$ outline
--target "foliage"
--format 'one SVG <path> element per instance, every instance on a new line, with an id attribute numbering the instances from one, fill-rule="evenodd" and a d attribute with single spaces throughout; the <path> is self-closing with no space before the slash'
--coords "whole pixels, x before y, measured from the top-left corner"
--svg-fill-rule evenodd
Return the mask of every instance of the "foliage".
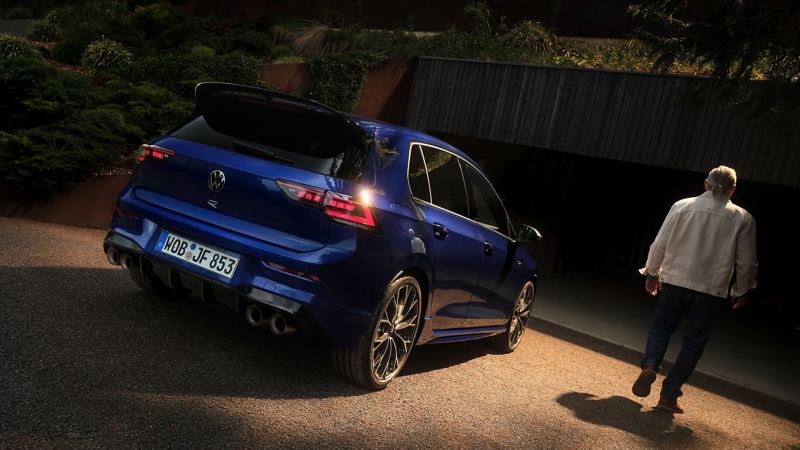
<path id="1" fill-rule="evenodd" d="M 139 129 L 127 123 L 121 113 L 109 107 L 100 107 L 95 109 L 77 112 L 67 120 L 60 121 L 53 124 L 19 131 L 15 133 L 0 132 L 0 171 L 3 175 L 3 180 L 19 190 L 34 194 L 43 195 L 62 189 L 84 179 L 87 175 L 113 164 L 119 159 L 119 149 L 141 134 Z"/>
<path id="2" fill-rule="evenodd" d="M 206 74 L 209 80 L 219 81 L 249 85 L 257 85 L 259 80 L 261 61 L 257 58 L 240 53 L 230 53 L 202 59 L 202 67 Z"/>
<path id="3" fill-rule="evenodd" d="M 546 28 L 540 23 L 529 20 L 525 20 L 514 26 L 508 33 L 503 36 L 503 40 L 509 47 L 523 49 L 534 52 L 541 53 L 548 53 L 556 51 L 558 47 L 558 41 L 554 34 Z"/>
<path id="4" fill-rule="evenodd" d="M 133 57 L 132 53 L 125 49 L 126 48 L 122 45 L 104 37 L 89 44 L 83 53 L 81 61 L 83 67 L 90 73 L 94 73 L 117 69 L 123 69 L 132 63 Z"/>
<path id="5" fill-rule="evenodd" d="M 23 57 L 34 57 L 39 55 L 38 51 L 31 43 L 24 39 L 19 37 L 7 34 L 0 34 L 0 59 L 5 59 Z"/>
<path id="6" fill-rule="evenodd" d="M 65 33 L 65 39 L 55 45 L 52 50 L 52 55 L 55 60 L 66 64 L 79 65 L 83 54 L 88 45 L 104 36 L 102 27 L 95 23 L 90 22 L 82 24 L 75 28 Z"/>
<path id="7" fill-rule="evenodd" d="M 263 56 L 270 53 L 272 46 L 272 37 L 265 33 L 250 29 L 241 29 L 224 35 L 224 51 L 235 51 L 242 52 L 257 56 Z"/>
<path id="8" fill-rule="evenodd" d="M 45 42 L 52 42 L 57 41 L 60 37 L 60 29 L 56 24 L 45 21 L 37 21 L 30 25 L 25 34 L 25 38 L 32 41 Z"/>
<path id="9" fill-rule="evenodd" d="M 354 108 L 369 69 L 384 62 L 385 56 L 374 53 L 342 53 L 322 56 L 311 61 L 311 68 L 314 84 L 306 96 L 338 110 L 351 112 Z"/>
<path id="10" fill-rule="evenodd" d="M 643 32 L 643 37 L 652 43 L 657 69 L 670 71 L 683 59 L 697 65 L 710 67 L 710 75 L 718 82 L 711 86 L 712 92 L 720 92 L 730 101 L 744 107 L 756 116 L 769 123 L 777 122 L 787 128 L 796 130 L 800 124 L 800 46 L 797 39 L 800 34 L 800 3 L 795 0 L 717 0 L 712 6 L 709 14 L 703 20 L 692 22 L 679 19 L 687 6 L 678 0 L 648 0 L 632 11 L 654 32 Z M 763 78 L 767 83 L 755 85 L 748 81 L 754 78 Z"/>

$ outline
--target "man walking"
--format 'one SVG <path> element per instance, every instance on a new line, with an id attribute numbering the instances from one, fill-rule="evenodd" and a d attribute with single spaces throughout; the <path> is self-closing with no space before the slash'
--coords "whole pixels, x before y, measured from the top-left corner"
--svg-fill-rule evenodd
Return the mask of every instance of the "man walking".
<path id="1" fill-rule="evenodd" d="M 689 378 L 702 354 L 719 314 L 727 308 L 730 282 L 735 269 L 736 283 L 730 290 L 732 309 L 742 308 L 747 301 L 748 291 L 756 287 L 757 260 L 755 220 L 747 211 L 729 201 L 736 188 L 736 172 L 729 167 L 721 166 L 712 170 L 705 181 L 705 193 L 697 197 L 680 200 L 672 206 L 650 249 L 646 266 L 640 272 L 646 276 L 645 289 L 652 297 L 661 292 L 653 322 L 650 329 L 640 373 L 632 388 L 634 395 L 648 397 L 659 370 L 671 336 L 681 319 L 687 320 L 682 348 L 672 369 L 663 382 L 660 399 L 656 407 L 674 413 L 684 413 L 677 400 L 682 394 L 681 387 Z"/>

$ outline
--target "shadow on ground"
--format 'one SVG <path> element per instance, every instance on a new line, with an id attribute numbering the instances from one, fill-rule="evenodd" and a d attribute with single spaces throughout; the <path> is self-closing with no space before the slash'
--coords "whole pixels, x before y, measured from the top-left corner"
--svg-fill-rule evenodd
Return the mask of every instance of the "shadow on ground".
<path id="1" fill-rule="evenodd" d="M 671 414 L 649 408 L 643 409 L 643 405 L 626 397 L 616 396 L 605 398 L 599 398 L 592 394 L 572 392 L 563 394 L 556 399 L 557 403 L 573 411 L 575 417 L 585 422 L 603 426 L 609 426 L 644 438 L 654 444 L 667 444 L 674 448 L 685 448 L 694 445 L 695 437 L 692 429 L 684 425 L 676 425 Z"/>
<path id="2" fill-rule="evenodd" d="M 764 411 L 800 423 L 800 407 L 773 397 L 704 374 L 694 373 L 689 384 L 702 389 Z M 533 329 L 560 339 L 631 364 L 637 367 L 642 357 L 641 353 L 619 346 L 543 320 L 534 318 L 529 325 Z M 672 367 L 670 363 L 665 363 L 661 373 L 667 373 Z M 637 373 L 631 372 L 631 385 Z M 655 385 L 656 392 L 659 387 Z"/>

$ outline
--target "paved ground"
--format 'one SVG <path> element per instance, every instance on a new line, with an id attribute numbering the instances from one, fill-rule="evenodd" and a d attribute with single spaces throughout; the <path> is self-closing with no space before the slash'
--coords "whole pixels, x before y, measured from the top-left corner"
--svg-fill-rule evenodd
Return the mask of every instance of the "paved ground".
<path id="1" fill-rule="evenodd" d="M 763 304 L 759 304 L 758 289 L 751 296 L 750 303 L 743 309 L 735 311 L 730 310 L 723 312 L 696 370 L 751 389 L 784 399 L 800 407 L 800 385 L 798 387 L 800 332 L 789 325 L 792 317 L 780 318 L 777 313 L 767 311 Z M 539 289 L 537 303 L 537 317 L 642 353 L 657 304 L 657 299 L 648 296 L 643 289 L 643 276 L 602 276 L 583 273 L 566 276 L 548 275 Z M 680 348 L 683 329 L 679 327 L 666 354 L 667 360 L 674 361 Z"/>
<path id="2" fill-rule="evenodd" d="M 480 342 L 417 348 L 402 375 L 386 390 L 371 394 L 341 381 L 328 366 L 325 348 L 298 338 L 275 338 L 260 329 L 251 329 L 221 307 L 156 301 L 140 293 L 122 270 L 108 267 L 99 249 L 103 232 L 0 218 L 0 448 L 41 447 L 398 447 L 657 448 L 789 448 L 800 443 L 800 413 L 790 406 L 702 376 L 686 389 L 684 405 L 689 413 L 675 417 L 651 409 L 655 398 L 641 400 L 628 393 L 635 372 L 635 353 L 535 320 L 518 351 L 511 355 L 491 355 Z"/>

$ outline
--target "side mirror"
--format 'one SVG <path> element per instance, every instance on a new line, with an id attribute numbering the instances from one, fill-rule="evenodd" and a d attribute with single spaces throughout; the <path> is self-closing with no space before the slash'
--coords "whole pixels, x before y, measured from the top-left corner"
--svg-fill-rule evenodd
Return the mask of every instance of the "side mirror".
<path id="1" fill-rule="evenodd" d="M 515 240 L 518 242 L 529 243 L 537 243 L 542 240 L 542 236 L 539 231 L 535 228 L 528 225 L 523 224 L 518 227 Z"/>

